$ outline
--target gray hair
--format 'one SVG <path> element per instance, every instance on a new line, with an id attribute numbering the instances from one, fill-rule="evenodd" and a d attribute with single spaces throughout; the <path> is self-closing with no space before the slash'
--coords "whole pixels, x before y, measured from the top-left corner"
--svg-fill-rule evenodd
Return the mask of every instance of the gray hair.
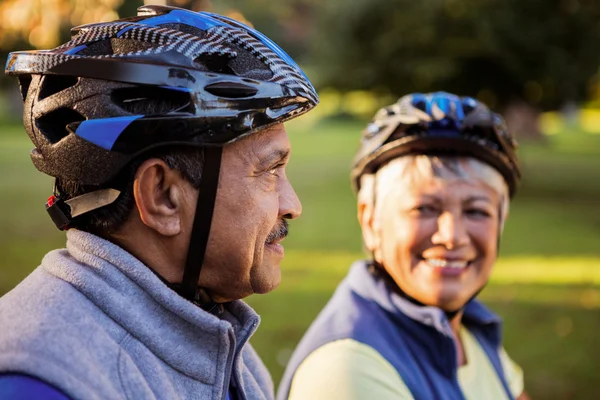
<path id="1" fill-rule="evenodd" d="M 463 180 L 480 182 L 498 193 L 501 200 L 500 213 L 500 222 L 502 228 L 508 214 L 509 204 L 509 191 L 507 183 L 499 172 L 490 165 L 471 157 L 447 156 L 436 156 L 419 154 L 402 156 L 392 160 L 383 166 L 374 174 L 366 174 L 361 177 L 361 188 L 358 194 L 359 202 L 369 204 L 375 201 L 375 196 L 385 196 L 392 186 L 380 179 L 376 179 L 377 175 L 392 167 L 400 170 L 401 181 L 394 184 L 403 184 L 412 185 L 424 179 L 434 178 L 446 181 Z"/>

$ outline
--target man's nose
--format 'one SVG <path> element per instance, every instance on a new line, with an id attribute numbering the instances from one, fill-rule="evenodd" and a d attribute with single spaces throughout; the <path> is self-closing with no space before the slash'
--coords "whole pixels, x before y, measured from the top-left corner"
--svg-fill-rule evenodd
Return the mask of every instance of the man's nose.
<path id="1" fill-rule="evenodd" d="M 286 180 L 283 188 L 280 194 L 280 198 L 279 207 L 280 205 L 279 215 L 283 218 L 292 220 L 297 218 L 301 215 L 302 211 L 302 206 L 300 201 L 298 197 L 289 180 Z"/>

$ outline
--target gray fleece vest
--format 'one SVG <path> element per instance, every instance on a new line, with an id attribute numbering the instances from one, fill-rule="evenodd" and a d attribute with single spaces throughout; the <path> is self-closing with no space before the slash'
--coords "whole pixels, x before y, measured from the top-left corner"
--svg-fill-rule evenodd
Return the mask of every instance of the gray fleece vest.
<path id="1" fill-rule="evenodd" d="M 75 399 L 225 399 L 230 384 L 235 387 L 240 399 L 273 399 L 273 386 L 270 376 L 261 361 L 247 341 L 259 325 L 259 316 L 241 300 L 229 303 L 223 316 L 218 318 L 178 296 L 136 258 L 114 244 L 85 232 L 70 230 L 67 234 L 67 249 L 56 250 L 47 254 L 39 267 L 13 290 L 0 299 L 0 373 L 10 372 L 23 373 L 44 380 Z"/>

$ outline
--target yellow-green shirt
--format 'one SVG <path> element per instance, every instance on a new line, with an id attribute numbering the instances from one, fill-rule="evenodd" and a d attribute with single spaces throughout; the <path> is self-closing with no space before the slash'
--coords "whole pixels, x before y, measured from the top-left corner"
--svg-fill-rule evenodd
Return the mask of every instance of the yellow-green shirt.
<path id="1" fill-rule="evenodd" d="M 312 352 L 301 364 L 294 375 L 289 396 L 290 400 L 329 400 L 333 399 L 354 400 L 376 400 L 413 399 L 412 395 L 395 368 L 372 347 L 351 339 L 342 339 L 327 344 Z M 472 334 L 467 329 L 461 328 L 460 335 L 466 358 L 466 364 L 458 368 L 458 378 L 459 384 L 467 400 L 506 400 L 507 397 L 502 384 L 486 354 Z M 500 354 L 503 370 L 512 394 L 516 399 L 523 391 L 523 373 L 520 367 L 512 361 L 503 348 Z"/>

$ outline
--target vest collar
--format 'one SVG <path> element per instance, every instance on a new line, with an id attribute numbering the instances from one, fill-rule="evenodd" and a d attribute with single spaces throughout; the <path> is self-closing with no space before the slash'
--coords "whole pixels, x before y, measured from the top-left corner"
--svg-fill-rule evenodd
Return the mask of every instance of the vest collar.
<path id="1" fill-rule="evenodd" d="M 218 318 L 183 298 L 165 285 L 153 272 L 137 259 L 123 249 L 112 243 L 89 233 L 72 229 L 67 232 L 67 249 L 50 252 L 43 260 L 42 267 L 51 274 L 69 283 L 86 297 L 103 313 L 110 318 L 167 364 L 184 374 L 201 381 L 210 382 L 215 371 L 205 367 L 230 351 L 234 345 L 236 354 L 257 328 L 260 321 L 259 316 L 241 300 L 226 303 L 224 315 Z"/>
<path id="2" fill-rule="evenodd" d="M 384 309 L 394 315 L 399 312 L 413 320 L 419 323 L 430 326 L 446 336 L 453 337 L 450 324 L 443 310 L 436 307 L 417 305 L 403 297 L 391 288 L 391 283 L 369 271 L 369 263 L 365 260 L 361 260 L 354 263 L 351 267 L 347 278 L 350 289 L 364 298 L 375 302 Z M 498 316 L 493 313 L 479 301 L 473 299 L 465 306 L 463 316 L 463 324 L 470 326 L 478 326 L 491 328 L 495 331 L 501 320 Z"/>

